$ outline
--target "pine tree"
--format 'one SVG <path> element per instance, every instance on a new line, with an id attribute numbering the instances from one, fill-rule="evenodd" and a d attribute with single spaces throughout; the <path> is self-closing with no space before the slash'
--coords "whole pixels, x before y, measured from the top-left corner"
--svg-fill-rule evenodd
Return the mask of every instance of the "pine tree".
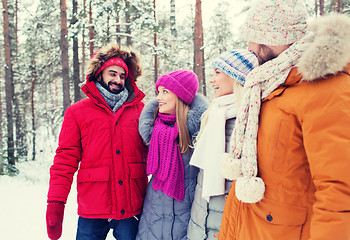
<path id="1" fill-rule="evenodd" d="M 5 81 L 6 103 L 7 125 L 7 156 L 9 165 L 15 166 L 14 142 L 13 130 L 13 111 L 12 107 L 14 102 L 12 101 L 14 92 L 13 85 L 12 59 L 11 58 L 11 48 L 10 29 L 9 22 L 8 5 L 7 0 L 2 0 L 3 8 L 3 29 L 4 39 L 5 73 Z"/>
<path id="2" fill-rule="evenodd" d="M 1 89 L 3 89 L 1 80 L 0 83 L 0 175 L 2 175 L 4 174 L 3 167 L 4 163 L 3 160 L 3 136 L 2 132 L 3 128 L 2 127 L 3 119 L 3 115 L 2 110 L 3 112 L 2 105 L 2 93 Z M 0 65 L 1 63 L 2 56 L 0 51 L 0 53 Z M 0 80 L 2 76 L 1 71 L 0 70 Z"/>
<path id="3" fill-rule="evenodd" d="M 31 108 L 31 116 L 32 122 L 31 120 L 32 132 L 32 161 L 36 160 L 35 159 L 36 153 L 36 128 L 35 109 L 34 98 L 35 88 L 37 80 L 38 75 L 37 77 L 36 61 L 34 57 L 32 57 L 31 62 L 30 68 L 31 72 L 31 94 L 30 98 Z"/>
<path id="4" fill-rule="evenodd" d="M 62 75 L 63 97 L 63 113 L 69 107 L 71 103 L 70 96 L 70 85 L 69 70 L 68 43 L 68 39 L 67 18 L 67 13 L 66 0 L 60 0 L 60 8 L 61 12 L 60 16 L 61 30 L 61 40 L 60 38 L 61 46 L 61 53 Z"/>
<path id="5" fill-rule="evenodd" d="M 198 92 L 202 93 L 206 96 L 205 72 L 204 59 L 204 47 L 203 49 L 204 43 L 203 29 L 202 22 L 202 17 L 201 0 L 196 0 L 195 16 L 194 39 L 194 71 L 197 75 L 199 80 L 199 87 Z"/>
<path id="6" fill-rule="evenodd" d="M 231 31 L 231 21 L 228 15 L 226 10 L 230 8 L 230 4 L 227 2 L 220 2 L 213 11 L 213 15 L 210 20 L 211 25 L 209 27 L 207 31 L 208 32 L 206 42 L 206 54 L 210 59 L 206 59 L 206 61 L 210 60 L 211 58 L 216 57 L 222 53 L 228 50 L 233 48 L 235 43 L 233 34 Z"/>
<path id="7" fill-rule="evenodd" d="M 28 122 L 27 137 L 32 145 L 30 149 L 32 152 L 32 161 L 35 157 L 36 145 L 36 132 L 38 128 L 43 127 L 48 130 L 47 132 L 48 136 L 56 135 L 62 120 L 62 104 L 60 97 L 55 95 L 55 90 L 63 92 L 57 82 L 61 82 L 61 74 L 62 70 L 61 65 L 60 38 L 60 9 L 56 7 L 60 3 L 56 1 L 40 1 L 34 14 L 27 18 L 21 27 L 25 38 L 24 42 L 19 42 L 20 49 L 22 50 L 19 56 L 19 67 L 21 70 L 20 81 L 24 83 L 23 91 L 26 95 L 25 101 L 27 110 L 26 113 Z"/>
<path id="8" fill-rule="evenodd" d="M 77 0 L 72 0 L 73 12 L 71 22 L 71 28 L 72 26 L 74 32 L 73 33 L 73 74 L 74 94 L 74 101 L 76 102 L 80 100 L 81 98 L 81 94 L 79 85 L 80 81 L 80 71 L 79 54 L 78 35 L 79 31 L 78 26 L 78 20 L 77 16 L 78 12 L 78 5 Z"/>
<path id="9" fill-rule="evenodd" d="M 155 84 L 158 78 L 158 62 L 157 45 L 157 29 L 158 28 L 154 27 L 153 39 L 154 49 L 155 47 L 154 62 L 154 82 Z M 154 20 L 155 24 L 157 22 L 156 15 L 156 0 L 153 0 L 154 14 Z"/>
<path id="10" fill-rule="evenodd" d="M 92 14 L 92 0 L 90 0 L 89 3 L 89 44 L 90 56 L 91 58 L 94 52 L 94 28 Z"/>

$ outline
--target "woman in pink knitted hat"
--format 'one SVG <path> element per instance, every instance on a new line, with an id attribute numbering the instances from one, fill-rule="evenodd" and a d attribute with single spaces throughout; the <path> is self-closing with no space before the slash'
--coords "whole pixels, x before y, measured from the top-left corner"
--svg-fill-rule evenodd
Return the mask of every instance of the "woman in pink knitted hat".
<path id="1" fill-rule="evenodd" d="M 190 147 L 192 140 L 192 136 L 197 133 L 200 127 L 200 118 L 202 114 L 208 107 L 208 103 L 205 98 L 196 94 L 198 87 L 198 80 L 196 75 L 192 71 L 179 70 L 163 75 L 157 80 L 156 87 L 158 94 L 157 98 L 148 103 L 141 114 L 139 124 L 139 131 L 145 143 L 149 145 L 149 149 L 147 167 L 147 173 L 152 175 L 151 179 L 146 192 L 146 197 L 143 208 L 143 213 L 140 220 L 138 232 L 136 239 L 141 240 L 172 240 L 170 239 L 186 240 L 187 228 L 190 217 L 191 205 L 192 205 L 198 172 L 197 168 L 189 165 L 190 158 L 192 154 Z"/>

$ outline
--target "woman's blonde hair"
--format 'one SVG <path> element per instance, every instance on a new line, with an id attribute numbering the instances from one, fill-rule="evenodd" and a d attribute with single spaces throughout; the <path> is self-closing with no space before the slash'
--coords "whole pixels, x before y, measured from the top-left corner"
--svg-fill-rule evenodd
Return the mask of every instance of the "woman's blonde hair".
<path id="1" fill-rule="evenodd" d="M 175 108 L 176 108 L 176 123 L 178 127 L 179 133 L 179 138 L 178 136 L 179 142 L 179 146 L 181 154 L 185 153 L 190 149 L 191 139 L 187 126 L 187 119 L 188 111 L 190 110 L 190 106 L 184 102 L 184 101 L 177 97 Z M 159 107 L 157 107 L 154 113 L 154 119 L 156 119 L 158 115 L 159 111 Z"/>

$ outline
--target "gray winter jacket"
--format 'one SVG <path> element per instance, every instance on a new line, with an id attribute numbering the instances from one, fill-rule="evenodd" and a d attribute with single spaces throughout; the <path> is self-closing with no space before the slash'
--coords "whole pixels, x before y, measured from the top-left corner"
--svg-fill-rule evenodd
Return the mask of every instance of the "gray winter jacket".
<path id="1" fill-rule="evenodd" d="M 189 165 L 190 158 L 192 154 L 192 150 L 182 155 L 182 159 L 184 164 L 185 190 L 184 201 L 178 201 L 167 195 L 162 191 L 154 190 L 152 186 L 153 182 L 153 176 L 151 179 L 147 187 L 146 196 L 143 208 L 143 212 L 139 223 L 139 227 L 136 239 L 139 240 L 186 240 L 187 228 L 190 217 L 191 208 L 194 197 L 194 193 L 197 181 L 198 172 L 198 168 Z M 187 126 L 191 137 L 199 131 L 200 125 L 200 118 L 203 113 L 208 108 L 208 101 L 202 96 L 196 95 L 188 113 L 187 122 Z M 158 104 L 157 100 L 151 100 L 144 108 L 140 116 L 139 125 L 139 131 L 145 143 L 149 143 L 154 125 L 154 111 Z"/>
<path id="2" fill-rule="evenodd" d="M 188 227 L 187 239 L 194 240 L 205 240 L 203 239 L 212 240 L 217 239 L 221 223 L 222 216 L 225 203 L 225 197 L 228 193 L 231 187 L 232 181 L 226 180 L 225 187 L 225 195 L 210 197 L 209 203 L 205 200 L 202 197 L 203 170 L 201 169 L 198 175 L 198 180 L 195 192 L 194 201 L 192 205 L 191 214 L 191 218 Z M 236 118 L 231 118 L 226 121 L 225 129 L 226 153 L 229 148 L 230 137 L 233 130 L 234 125 Z"/>

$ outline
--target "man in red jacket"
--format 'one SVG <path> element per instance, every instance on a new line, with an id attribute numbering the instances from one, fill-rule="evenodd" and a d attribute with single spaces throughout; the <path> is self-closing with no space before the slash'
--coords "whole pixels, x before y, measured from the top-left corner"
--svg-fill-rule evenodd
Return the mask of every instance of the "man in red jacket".
<path id="1" fill-rule="evenodd" d="M 138 119 L 144 105 L 141 101 L 145 95 L 137 87 L 135 83 L 137 79 L 141 74 L 141 68 L 137 57 L 134 52 L 125 51 L 114 45 L 109 45 L 95 53 L 90 61 L 87 73 L 86 83 L 81 89 L 88 97 L 72 105 L 66 110 L 59 139 L 59 145 L 57 149 L 53 164 L 50 169 L 50 182 L 48 194 L 46 219 L 48 236 L 53 240 L 59 239 L 61 235 L 65 203 L 69 194 L 74 175 L 77 170 L 78 213 L 79 219 L 76 239 L 105 239 L 110 229 L 113 228 L 113 236 L 117 239 L 135 239 L 138 227 L 138 220 L 141 213 L 147 184 L 146 165 L 146 148 L 138 132 Z"/>

